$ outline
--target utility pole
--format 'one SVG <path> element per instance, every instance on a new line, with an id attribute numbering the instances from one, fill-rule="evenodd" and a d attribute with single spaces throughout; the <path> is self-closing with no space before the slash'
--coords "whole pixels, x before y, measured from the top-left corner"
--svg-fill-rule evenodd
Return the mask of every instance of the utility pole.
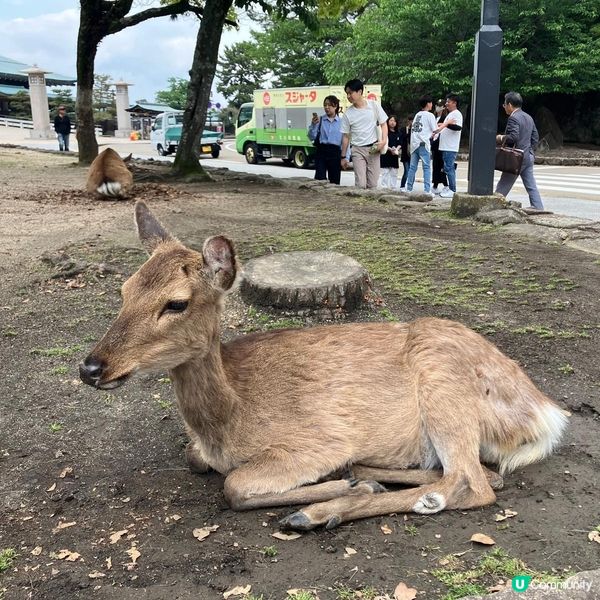
<path id="1" fill-rule="evenodd" d="M 499 0 L 482 0 L 481 19 L 481 26 L 476 36 L 476 43 L 470 131 L 469 165 L 468 172 L 469 178 L 468 193 L 474 195 L 488 195 L 493 193 L 493 181 L 495 161 L 495 139 L 498 121 L 498 101 L 500 90 L 501 56 L 503 34 L 499 26 Z"/>

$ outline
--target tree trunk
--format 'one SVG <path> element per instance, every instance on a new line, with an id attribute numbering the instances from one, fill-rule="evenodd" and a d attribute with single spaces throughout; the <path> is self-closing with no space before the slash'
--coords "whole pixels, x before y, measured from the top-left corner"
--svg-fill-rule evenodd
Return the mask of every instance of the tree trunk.
<path id="1" fill-rule="evenodd" d="M 77 47 L 77 93 L 76 106 L 78 151 L 80 164 L 90 164 L 98 154 L 98 145 L 95 135 L 93 105 L 94 65 L 98 45 L 108 31 L 101 7 L 93 2 L 86 3 L 82 2 Z"/>
<path id="2" fill-rule="evenodd" d="M 234 0 L 207 0 L 198 34 L 190 76 L 187 100 L 183 120 L 182 134 L 173 168 L 174 172 L 178 174 L 187 174 L 192 173 L 205 174 L 199 162 L 199 145 L 205 122 L 208 104 L 218 59 L 218 54 L 221 37 L 227 14 Z"/>

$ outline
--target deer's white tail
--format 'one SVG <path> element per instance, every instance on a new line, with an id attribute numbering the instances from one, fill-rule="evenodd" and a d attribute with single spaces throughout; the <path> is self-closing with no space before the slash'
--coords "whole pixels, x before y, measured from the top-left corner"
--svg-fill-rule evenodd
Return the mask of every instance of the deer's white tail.
<path id="1" fill-rule="evenodd" d="M 119 197 L 122 192 L 122 187 L 121 183 L 112 181 L 106 181 L 99 186 L 96 191 L 100 194 L 105 196 L 114 197 Z"/>

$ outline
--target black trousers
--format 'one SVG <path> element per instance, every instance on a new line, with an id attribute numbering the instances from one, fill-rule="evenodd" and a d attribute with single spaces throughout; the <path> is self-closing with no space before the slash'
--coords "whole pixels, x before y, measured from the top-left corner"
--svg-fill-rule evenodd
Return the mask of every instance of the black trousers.
<path id="1" fill-rule="evenodd" d="M 329 144 L 320 144 L 316 150 L 315 159 L 315 180 L 322 180 L 329 179 L 330 183 L 339 185 L 341 177 L 341 150 L 340 146 Z"/>

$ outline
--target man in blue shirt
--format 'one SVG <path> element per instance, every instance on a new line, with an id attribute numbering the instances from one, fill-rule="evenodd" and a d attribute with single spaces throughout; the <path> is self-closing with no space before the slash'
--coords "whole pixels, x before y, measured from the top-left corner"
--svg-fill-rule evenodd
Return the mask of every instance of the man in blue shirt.
<path id="1" fill-rule="evenodd" d="M 340 103 L 337 97 L 330 95 L 325 98 L 323 106 L 326 114 L 320 117 L 314 112 L 308 131 L 308 137 L 314 144 L 316 149 L 315 160 L 315 180 L 321 180 L 329 179 L 330 183 L 339 185 L 341 177 L 341 146 L 342 142 L 341 121 L 339 115 Z"/>

